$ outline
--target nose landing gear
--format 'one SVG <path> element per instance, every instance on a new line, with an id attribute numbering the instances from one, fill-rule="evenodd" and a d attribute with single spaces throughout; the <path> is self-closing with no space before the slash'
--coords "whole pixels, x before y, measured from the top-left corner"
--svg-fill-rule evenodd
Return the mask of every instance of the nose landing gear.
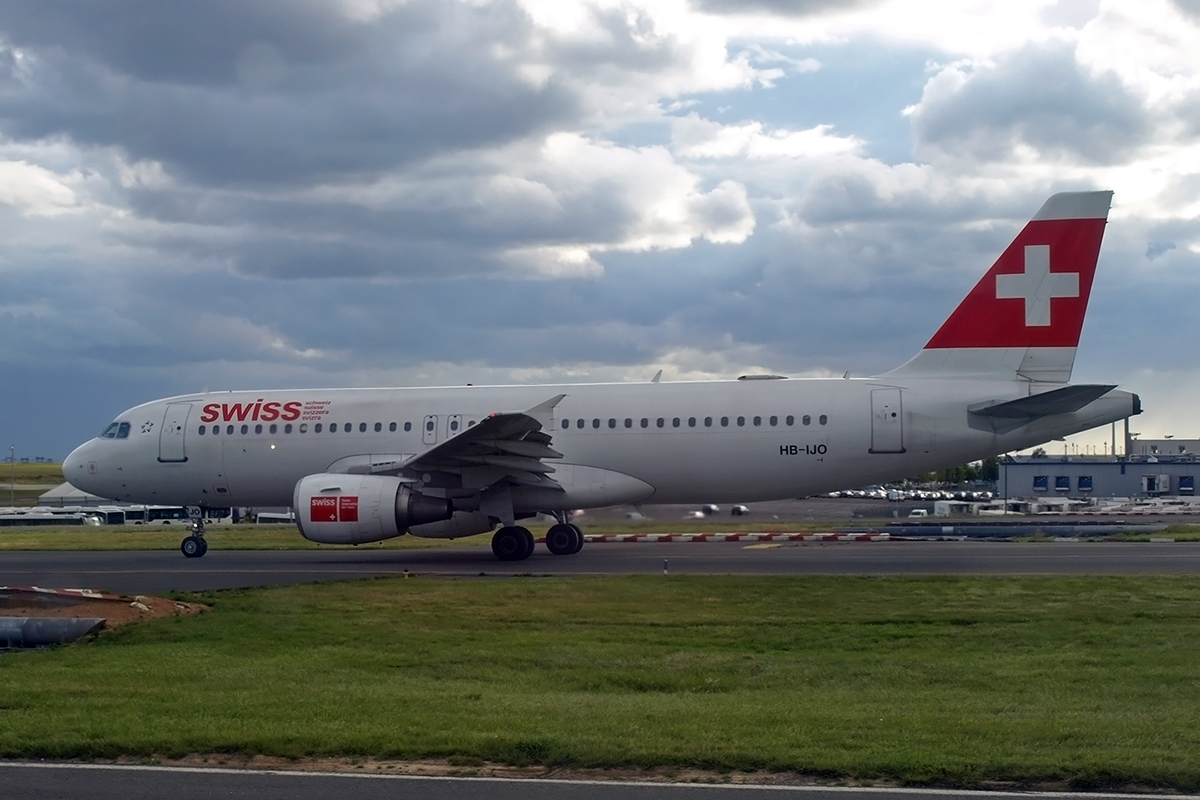
<path id="1" fill-rule="evenodd" d="M 204 536 L 203 510 L 196 506 L 190 506 L 186 509 L 191 520 L 191 533 L 180 543 L 180 551 L 187 559 L 203 557 L 208 550 L 208 546 Z"/>

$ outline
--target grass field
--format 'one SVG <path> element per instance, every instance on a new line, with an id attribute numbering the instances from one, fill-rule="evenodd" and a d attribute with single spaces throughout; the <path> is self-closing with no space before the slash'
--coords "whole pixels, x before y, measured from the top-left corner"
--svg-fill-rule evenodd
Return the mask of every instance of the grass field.
<path id="1" fill-rule="evenodd" d="M 186 523 L 168 525 L 80 526 L 13 528 L 0 528 L 0 552 L 16 550 L 83 551 L 176 550 L 190 529 Z M 350 546 L 319 545 L 304 538 L 295 525 L 244 525 L 209 525 L 206 530 L 206 538 L 212 548 L 231 550 L 286 550 L 355 549 Z M 360 545 L 359 549 L 399 549 L 490 544 L 491 533 L 454 540 L 424 539 L 411 536 L 404 536 L 382 542 Z"/>
<path id="2" fill-rule="evenodd" d="M 463 766 L 488 761 L 584 766 L 626 766 L 789 771 L 825 777 L 978 787 L 988 781 L 1063 782 L 1076 787 L 1200 788 L 1200 580 L 1192 578 L 632 578 L 446 580 L 416 577 L 218 593 L 201 597 L 213 608 L 201 616 L 140 623 L 86 643 L 42 652 L 0 656 L 0 756 L 76 758 L 204 753 L 447 759 Z"/>

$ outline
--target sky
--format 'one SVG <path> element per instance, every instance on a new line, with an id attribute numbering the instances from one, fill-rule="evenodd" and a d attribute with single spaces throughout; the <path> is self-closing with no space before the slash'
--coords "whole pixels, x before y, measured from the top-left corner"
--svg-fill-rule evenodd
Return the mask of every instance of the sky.
<path id="1" fill-rule="evenodd" d="M 1047 196 L 1057 191 L 1110 189 L 1116 192 L 1073 379 L 1116 384 L 1141 395 L 1146 412 L 1132 426 L 1144 437 L 1200 438 L 1200 293 L 1200 0 L 919 0 L 659 0 L 211 0 L 195 3 L 0 0 L 0 441 L 20 457 L 60 459 L 130 405 L 196 390 L 613 381 L 694 380 L 766 372 L 802 377 L 880 374 L 917 352 Z M 1048 449 L 1099 450 L 1111 435 L 1106 428 Z"/>

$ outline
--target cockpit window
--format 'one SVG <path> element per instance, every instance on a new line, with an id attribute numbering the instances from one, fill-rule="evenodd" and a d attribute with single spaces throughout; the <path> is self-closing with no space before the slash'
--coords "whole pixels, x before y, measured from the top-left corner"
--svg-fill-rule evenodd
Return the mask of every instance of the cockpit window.
<path id="1" fill-rule="evenodd" d="M 130 430 L 130 423 L 126 422 L 113 422 L 102 431 L 101 438 L 112 439 L 123 439 L 128 438 Z"/>

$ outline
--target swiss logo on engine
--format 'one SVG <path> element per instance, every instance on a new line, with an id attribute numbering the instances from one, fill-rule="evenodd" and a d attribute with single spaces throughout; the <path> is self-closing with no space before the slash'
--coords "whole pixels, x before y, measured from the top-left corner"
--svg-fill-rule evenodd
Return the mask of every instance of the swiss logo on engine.
<path id="1" fill-rule="evenodd" d="M 358 496 L 315 496 L 310 499 L 310 517 L 312 522 L 358 522 Z"/>

